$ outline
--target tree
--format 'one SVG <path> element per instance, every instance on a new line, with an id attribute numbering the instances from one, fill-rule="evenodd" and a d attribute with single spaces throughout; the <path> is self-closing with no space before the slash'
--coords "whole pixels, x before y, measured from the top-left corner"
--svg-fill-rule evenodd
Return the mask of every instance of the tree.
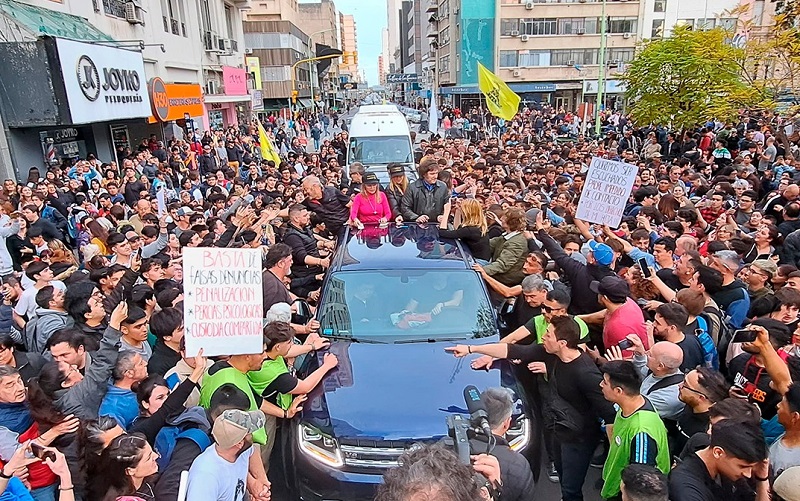
<path id="1" fill-rule="evenodd" d="M 710 119 L 730 120 L 735 118 L 741 108 L 757 106 L 765 100 L 756 88 L 746 83 L 740 72 L 746 59 L 745 50 L 731 43 L 731 33 L 721 28 L 696 31 L 684 26 L 676 26 L 669 38 L 646 41 L 641 44 L 637 54 L 627 67 L 621 79 L 627 84 L 626 96 L 631 104 L 630 114 L 637 123 L 655 123 L 670 124 L 676 128 L 693 127 Z"/>

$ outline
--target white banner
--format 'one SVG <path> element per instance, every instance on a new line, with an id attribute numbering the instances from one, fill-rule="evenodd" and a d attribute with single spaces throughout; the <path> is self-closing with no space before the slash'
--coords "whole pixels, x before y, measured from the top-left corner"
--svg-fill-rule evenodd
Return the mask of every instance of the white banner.
<path id="1" fill-rule="evenodd" d="M 590 164 L 575 217 L 588 222 L 607 225 L 612 228 L 618 227 L 631 192 L 638 170 L 636 165 L 594 157 Z"/>
<path id="2" fill-rule="evenodd" d="M 183 248 L 184 303 L 184 324 L 187 356 L 194 356 L 202 347 L 206 356 L 262 353 L 263 347 L 263 322 L 262 253 L 260 249 Z"/>
<path id="3" fill-rule="evenodd" d="M 151 110 L 142 56 L 140 52 L 96 44 L 85 43 L 58 38 L 56 44 L 69 106 L 72 122 L 76 124 L 149 117 Z"/>

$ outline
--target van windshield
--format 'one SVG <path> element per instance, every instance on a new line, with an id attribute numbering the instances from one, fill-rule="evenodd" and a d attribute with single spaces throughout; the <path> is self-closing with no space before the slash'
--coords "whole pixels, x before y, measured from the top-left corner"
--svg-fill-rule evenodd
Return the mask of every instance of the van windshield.
<path id="1" fill-rule="evenodd" d="M 410 139 L 406 136 L 383 136 L 379 137 L 352 137 L 350 141 L 350 156 L 349 163 L 358 161 L 367 165 L 374 164 L 386 164 L 394 162 L 401 163 L 413 162 L 413 155 L 411 150 Z"/>
<path id="2" fill-rule="evenodd" d="M 328 280 L 318 315 L 322 335 L 352 337 L 392 342 L 412 338 L 438 339 L 459 336 L 466 338 L 480 338 L 495 335 L 496 327 L 492 311 L 477 274 L 471 271 L 437 271 L 415 270 L 387 271 L 346 272 L 334 273 Z"/>

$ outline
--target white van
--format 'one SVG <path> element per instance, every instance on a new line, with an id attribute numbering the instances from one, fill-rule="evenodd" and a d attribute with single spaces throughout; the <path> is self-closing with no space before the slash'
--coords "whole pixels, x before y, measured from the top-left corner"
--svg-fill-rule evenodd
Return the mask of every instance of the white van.
<path id="1" fill-rule="evenodd" d="M 399 163 L 404 164 L 408 180 L 413 181 L 418 177 L 414 160 L 413 144 L 411 140 L 409 127 L 406 118 L 395 105 L 362 105 L 352 119 L 349 128 L 349 145 L 347 165 L 360 161 L 366 167 L 367 171 L 374 172 L 385 186 L 389 180 L 387 169 L 388 163 Z"/>

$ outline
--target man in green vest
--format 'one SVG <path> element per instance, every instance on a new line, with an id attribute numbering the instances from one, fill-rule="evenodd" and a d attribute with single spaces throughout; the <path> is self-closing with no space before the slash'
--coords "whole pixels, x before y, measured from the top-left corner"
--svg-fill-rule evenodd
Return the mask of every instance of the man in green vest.
<path id="1" fill-rule="evenodd" d="M 618 409 L 610 435 L 610 448 L 603 470 L 604 484 L 600 495 L 605 499 L 615 498 L 619 495 L 622 472 L 630 463 L 653 465 L 665 474 L 669 472 L 670 462 L 666 429 L 661 419 L 650 401 L 640 393 L 640 389 L 642 378 L 632 362 L 624 360 L 615 360 L 604 363 L 600 368 L 603 373 L 603 379 L 600 384 L 605 399 L 617 405 Z"/>
<path id="2" fill-rule="evenodd" d="M 260 448 L 265 471 L 268 471 L 270 454 L 274 444 L 274 438 L 278 417 L 291 418 L 289 412 L 293 402 L 293 395 L 303 396 L 316 387 L 327 373 L 338 365 L 338 358 L 330 352 L 324 355 L 322 364 L 305 379 L 300 379 L 289 373 L 286 360 L 308 352 L 324 348 L 330 343 L 326 339 L 311 335 L 304 345 L 293 345 L 294 331 L 289 322 L 270 322 L 264 329 L 265 357 L 260 369 L 248 372 L 247 377 L 251 388 L 267 402 L 281 408 L 282 415 L 267 415 L 265 427 L 268 436 L 266 445 Z"/>

